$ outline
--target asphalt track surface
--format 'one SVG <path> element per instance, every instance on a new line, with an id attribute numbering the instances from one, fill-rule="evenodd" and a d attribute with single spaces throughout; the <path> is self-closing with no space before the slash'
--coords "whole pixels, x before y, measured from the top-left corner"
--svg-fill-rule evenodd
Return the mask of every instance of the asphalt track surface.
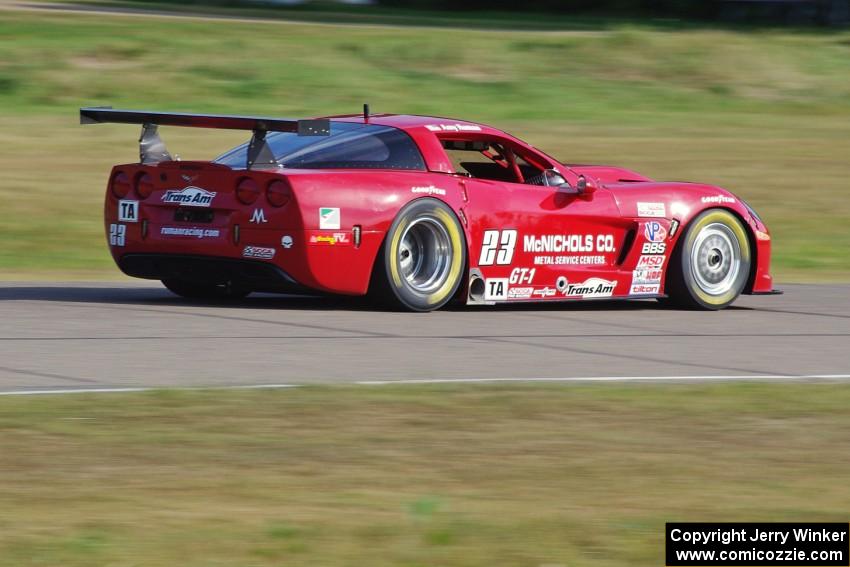
<path id="1" fill-rule="evenodd" d="M 800 377 L 805 376 L 849 377 L 850 373 L 850 285 L 787 285 L 783 296 L 742 297 L 732 308 L 719 312 L 680 311 L 663 308 L 653 301 L 573 303 L 492 307 L 462 307 L 426 314 L 380 311 L 360 299 L 258 295 L 226 304 L 195 302 L 178 299 L 154 282 L 122 283 L 0 283 L 0 392 L 151 387 L 184 387 L 388 381 L 497 379 L 648 378 Z"/>
<path id="2" fill-rule="evenodd" d="M 354 27 L 365 29 L 420 29 L 424 30 L 447 29 L 470 31 L 497 31 L 502 34 L 523 33 L 533 32 L 544 35 L 593 36 L 608 35 L 606 31 L 593 30 L 549 29 L 534 29 L 522 26 L 514 30 L 499 26 L 489 28 L 485 26 L 470 28 L 461 24 L 455 25 L 448 21 L 426 25 L 414 25 L 407 22 L 402 23 L 382 22 L 361 22 L 353 18 L 336 21 L 320 21 L 321 14 L 305 14 L 307 18 L 288 19 L 283 15 L 270 12 L 271 17 L 259 15 L 247 15 L 238 13 L 212 13 L 205 11 L 203 6 L 197 6 L 195 10 L 184 11 L 164 8 L 146 8 L 135 6 L 98 5 L 68 2 L 18 2 L 7 0 L 0 0 L 0 9 L 47 13 L 92 14 L 109 17 L 132 17 L 205 21 L 218 21 L 225 20 L 236 23 L 279 25 L 337 26 Z"/>

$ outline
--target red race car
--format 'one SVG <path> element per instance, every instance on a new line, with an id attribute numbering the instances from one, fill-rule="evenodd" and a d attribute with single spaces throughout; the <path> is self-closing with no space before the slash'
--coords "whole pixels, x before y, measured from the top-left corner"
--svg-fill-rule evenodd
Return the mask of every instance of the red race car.
<path id="1" fill-rule="evenodd" d="M 105 223 L 111 252 L 120 269 L 130 276 L 160 280 L 177 295 L 195 298 L 243 296 L 251 292 L 320 292 L 353 295 L 372 293 L 400 307 L 420 312 L 438 309 L 454 298 L 469 304 L 536 301 L 657 298 L 687 307 L 722 309 L 742 294 L 775 294 L 769 269 L 771 236 L 760 217 L 738 197 L 716 186 L 659 182 L 617 167 L 564 164 L 510 135 L 486 125 L 445 118 L 386 114 L 370 115 L 366 106 L 363 113 L 304 120 L 82 108 L 81 123 L 141 123 L 140 162 L 112 168 L 105 203 Z M 180 161 L 171 157 L 158 133 L 158 125 L 247 130 L 252 139 L 211 161 Z"/>

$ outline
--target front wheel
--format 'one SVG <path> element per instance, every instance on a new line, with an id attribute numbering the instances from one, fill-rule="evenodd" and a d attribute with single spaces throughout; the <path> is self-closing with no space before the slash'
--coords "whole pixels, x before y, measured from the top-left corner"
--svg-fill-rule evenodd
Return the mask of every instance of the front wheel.
<path id="1" fill-rule="evenodd" d="M 192 282 L 184 280 L 174 279 L 165 279 L 161 282 L 168 290 L 177 295 L 189 299 L 201 299 L 205 300 L 220 299 L 240 299 L 246 297 L 251 291 L 229 285 L 221 284 L 211 284 Z"/>
<path id="2" fill-rule="evenodd" d="M 674 251 L 668 271 L 666 289 L 672 303 L 685 307 L 718 310 L 729 306 L 742 292 L 749 278 L 751 262 L 751 247 L 745 228 L 735 215 L 724 209 L 708 209 L 694 219 Z"/>
<path id="3" fill-rule="evenodd" d="M 441 307 L 451 300 L 461 283 L 466 259 L 466 244 L 461 227 L 452 210 L 443 202 L 435 199 L 423 198 L 411 202 L 400 211 L 388 232 L 381 252 L 376 260 L 373 291 L 380 299 L 389 301 L 394 306 L 416 311 L 431 311 Z"/>

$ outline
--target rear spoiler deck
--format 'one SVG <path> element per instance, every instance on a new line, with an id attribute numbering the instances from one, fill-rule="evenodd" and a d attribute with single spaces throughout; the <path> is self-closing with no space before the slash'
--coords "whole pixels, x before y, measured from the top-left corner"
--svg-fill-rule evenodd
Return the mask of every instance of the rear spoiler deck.
<path id="1" fill-rule="evenodd" d="M 294 132 L 301 136 L 330 136 L 330 121 L 326 119 L 309 119 L 305 120 L 226 115 L 212 115 L 145 111 L 114 109 L 110 107 L 89 107 L 80 109 L 80 124 L 112 123 L 137 124 L 142 125 L 142 132 L 139 140 L 140 150 L 140 160 L 142 164 L 152 164 L 172 160 L 171 156 L 158 133 L 158 126 L 163 125 L 202 128 L 246 130 L 253 133 L 248 147 L 246 168 L 276 167 L 277 163 L 266 141 L 266 132 Z"/>

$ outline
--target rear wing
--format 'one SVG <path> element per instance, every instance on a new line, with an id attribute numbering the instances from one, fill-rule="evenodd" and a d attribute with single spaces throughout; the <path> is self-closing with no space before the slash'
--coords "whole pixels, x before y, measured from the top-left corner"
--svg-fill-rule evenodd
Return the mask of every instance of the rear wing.
<path id="1" fill-rule="evenodd" d="M 326 119 L 289 119 L 262 117 L 157 112 L 115 109 L 108 107 L 80 108 L 80 124 L 118 123 L 143 125 L 139 141 L 140 151 L 140 160 L 142 164 L 155 164 L 172 158 L 158 132 L 158 126 L 163 125 L 202 128 L 244 130 L 252 132 L 252 137 L 248 147 L 246 169 L 277 167 L 277 163 L 266 141 L 267 132 L 286 132 L 295 133 L 300 136 L 330 136 L 330 121 Z"/>

